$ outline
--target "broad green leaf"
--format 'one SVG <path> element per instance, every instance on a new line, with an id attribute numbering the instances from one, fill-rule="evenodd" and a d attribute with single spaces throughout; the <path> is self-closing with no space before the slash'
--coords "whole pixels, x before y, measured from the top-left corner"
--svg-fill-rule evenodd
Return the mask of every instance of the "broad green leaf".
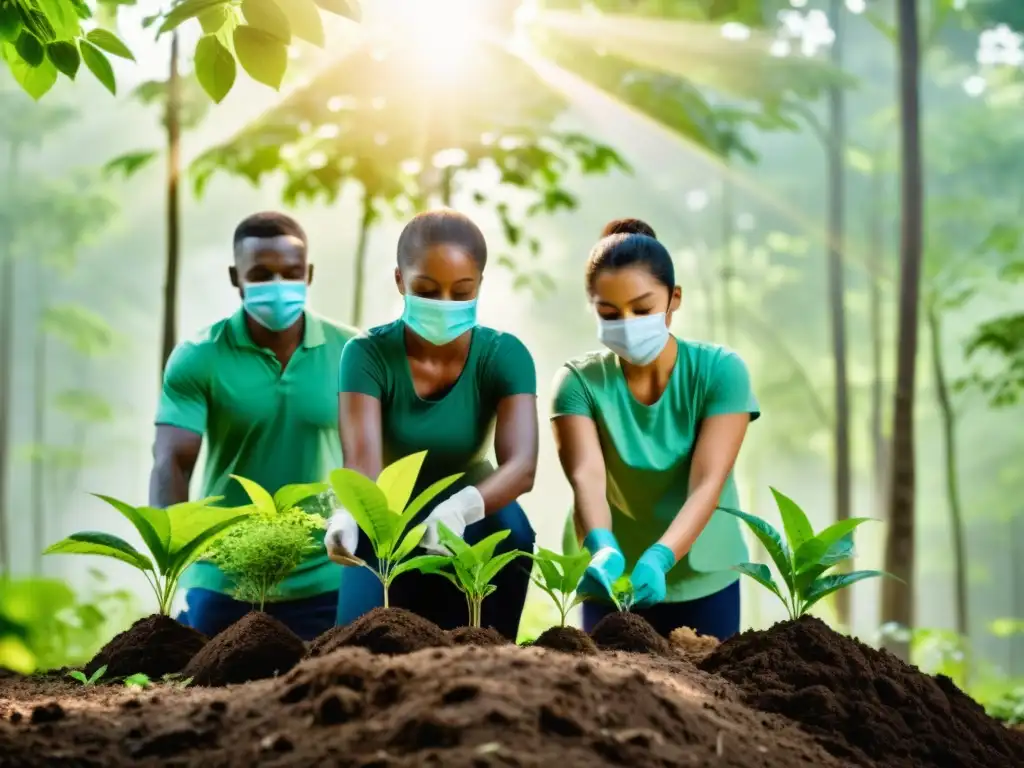
<path id="1" fill-rule="evenodd" d="M 84 685 L 88 684 L 88 679 L 83 672 L 78 670 L 74 670 L 68 673 L 68 677 L 69 677 L 79 682 Z"/>
<path id="2" fill-rule="evenodd" d="M 15 43 L 15 49 L 17 53 L 25 63 L 34 68 L 40 66 L 44 60 L 45 56 L 45 51 L 43 46 L 38 39 L 27 31 L 22 31 Z"/>
<path id="3" fill-rule="evenodd" d="M 322 48 L 325 42 L 323 23 L 317 6 L 313 0 L 284 0 L 281 4 L 281 8 L 285 13 L 288 19 L 292 33 L 296 37 Z"/>
<path id="4" fill-rule="evenodd" d="M 232 17 L 233 13 L 230 5 L 225 4 L 221 4 L 203 11 L 196 16 L 199 21 L 204 35 L 215 35 L 223 30 Z"/>
<path id="5" fill-rule="evenodd" d="M 81 59 L 77 46 L 74 42 L 58 41 L 47 45 L 46 50 L 47 57 L 57 70 L 72 80 L 74 80 L 80 67 Z"/>
<path id="6" fill-rule="evenodd" d="M 171 565 L 179 559 L 183 551 L 193 549 L 193 543 L 205 537 L 210 530 L 227 521 L 238 521 L 246 519 L 254 510 L 251 506 L 233 508 L 213 506 L 204 500 L 192 502 L 186 502 L 174 505 L 165 510 L 170 530 L 170 542 L 168 548 L 168 554 Z M 155 510 L 144 507 L 138 510 L 144 514 Z"/>
<path id="7" fill-rule="evenodd" d="M 409 531 L 395 549 L 391 556 L 392 562 L 400 562 L 410 554 L 420 543 L 425 533 L 427 528 L 426 524 L 420 524 Z"/>
<path id="8" fill-rule="evenodd" d="M 403 457 L 382 470 L 377 479 L 377 485 L 385 495 L 389 508 L 396 513 L 400 514 L 406 509 L 427 454 L 426 450 Z"/>
<path id="9" fill-rule="evenodd" d="M 285 511 L 297 506 L 311 497 L 319 495 L 327 491 L 330 487 L 328 483 L 303 483 L 301 484 L 292 484 L 281 487 L 274 495 L 273 500 L 278 511 Z"/>
<path id="10" fill-rule="evenodd" d="M 253 504 L 259 512 L 263 514 L 272 515 L 278 510 L 273 497 L 263 488 L 258 483 L 243 477 L 236 475 L 230 475 L 230 477 L 238 482 L 243 488 Z"/>
<path id="11" fill-rule="evenodd" d="M 478 563 L 486 563 L 494 557 L 496 547 L 512 533 L 508 530 L 500 530 L 471 546 L 471 549 Z"/>
<path id="12" fill-rule="evenodd" d="M 12 636 L 5 633 L 0 633 L 0 667 L 22 674 L 30 674 L 35 670 L 37 662 L 35 655 L 21 638 Z"/>
<path id="13" fill-rule="evenodd" d="M 717 508 L 737 517 L 747 524 L 763 545 L 786 583 L 792 586 L 793 580 L 790 551 L 779 532 L 767 522 L 756 516 L 741 511 L 721 506 Z"/>
<path id="14" fill-rule="evenodd" d="M 315 0 L 317 6 L 330 13 L 337 15 L 343 16 L 357 22 L 361 21 L 361 6 L 358 0 Z"/>
<path id="15" fill-rule="evenodd" d="M 854 540 L 851 532 L 839 540 L 831 544 L 827 549 L 823 549 L 824 545 L 820 540 L 816 538 L 806 542 L 797 552 L 794 558 L 798 580 L 805 573 L 817 570 L 819 574 L 825 570 L 854 555 Z"/>
<path id="16" fill-rule="evenodd" d="M 16 81 L 27 94 L 37 101 L 51 89 L 58 79 L 58 70 L 48 58 L 39 67 L 31 67 L 13 52 L 14 47 L 10 46 L 10 54 L 7 58 L 9 68 Z"/>
<path id="17" fill-rule="evenodd" d="M 239 514 L 241 508 L 230 509 L 226 508 L 209 508 L 210 517 L 214 518 L 209 525 L 197 533 L 185 544 L 171 553 L 171 565 L 166 575 L 171 582 L 176 581 L 188 566 L 197 560 L 216 543 L 218 537 L 232 527 L 242 522 L 248 517 L 247 513 Z M 181 521 L 180 526 L 191 525 L 191 521 Z M 195 525 L 190 528 L 195 531 Z"/>
<path id="18" fill-rule="evenodd" d="M 57 38 L 56 32 L 44 13 L 35 9 L 25 11 L 23 5 L 23 10 L 20 15 L 25 29 L 38 39 L 42 43 L 54 42 Z"/>
<path id="19" fill-rule="evenodd" d="M 872 518 L 862 517 L 857 518 L 851 518 L 835 523 L 818 533 L 814 538 L 825 545 L 825 551 L 833 546 L 832 545 L 845 537 L 862 524 L 873 520 Z"/>
<path id="20" fill-rule="evenodd" d="M 45 15 L 53 29 L 56 40 L 67 41 L 72 40 L 80 34 L 80 20 L 75 8 L 69 0 L 37 0 L 38 7 Z"/>
<path id="21" fill-rule="evenodd" d="M 455 558 L 468 558 L 468 562 L 474 562 L 474 554 L 470 546 L 443 523 L 438 523 L 438 533 L 439 543 L 450 551 Z"/>
<path id="22" fill-rule="evenodd" d="M 446 577 L 457 586 L 459 586 L 457 579 L 450 571 L 444 569 L 452 564 L 452 558 L 438 555 L 424 555 L 408 559 L 396 566 L 392 573 L 393 578 L 408 571 L 418 570 L 424 573 L 441 575 Z"/>
<path id="23" fill-rule="evenodd" d="M 135 57 L 130 50 L 116 35 L 109 31 L 101 28 L 91 30 L 86 36 L 86 39 L 99 48 L 111 54 L 131 61 L 135 61 Z"/>
<path id="24" fill-rule="evenodd" d="M 104 167 L 104 173 L 110 174 L 121 173 L 127 178 L 133 175 L 147 165 L 160 154 L 156 151 L 138 151 L 119 156 L 107 162 Z"/>
<path id="25" fill-rule="evenodd" d="M 584 548 L 579 554 L 567 558 L 562 567 L 564 575 L 566 592 L 575 591 L 583 577 L 592 559 L 591 553 Z"/>
<path id="26" fill-rule="evenodd" d="M 477 584 L 476 577 L 478 570 L 471 565 L 464 562 L 459 556 L 450 561 L 457 578 L 457 584 L 462 591 L 470 595 L 477 595 L 476 584 Z"/>
<path id="27" fill-rule="evenodd" d="M 235 82 L 237 69 L 234 57 L 214 33 L 202 37 L 197 44 L 194 60 L 196 78 L 204 90 L 214 102 L 219 104 L 230 92 Z"/>
<path id="28" fill-rule="evenodd" d="M 393 534 L 389 518 L 384 517 L 381 513 L 391 514 L 388 508 L 386 497 L 374 482 L 354 470 L 343 468 L 332 471 L 330 481 L 338 501 L 351 514 L 370 541 L 379 558 L 381 554 L 380 546 Z"/>
<path id="29" fill-rule="evenodd" d="M 158 35 L 171 31 L 190 19 L 198 17 L 202 13 L 216 6 L 226 5 L 230 0 L 184 0 L 173 7 L 167 14 L 158 31 Z"/>
<path id="30" fill-rule="evenodd" d="M 111 94 L 116 95 L 117 88 L 112 66 L 104 53 L 93 44 L 83 39 L 80 43 L 80 50 L 82 58 L 87 67 L 100 83 L 104 85 Z"/>
<path id="31" fill-rule="evenodd" d="M 413 520 L 421 510 L 437 496 L 457 481 L 462 478 L 464 473 L 458 473 L 439 480 L 429 486 L 416 497 L 411 504 L 402 511 L 402 517 L 407 521 Z"/>
<path id="32" fill-rule="evenodd" d="M 781 516 L 786 536 L 791 552 L 796 550 L 806 541 L 814 536 L 813 529 L 803 510 L 791 499 L 774 488 L 770 488 L 775 500 Z"/>
<path id="33" fill-rule="evenodd" d="M 287 47 L 282 41 L 266 32 L 247 25 L 240 25 L 234 30 L 233 39 L 238 61 L 251 78 L 276 90 L 280 88 L 287 66 Z"/>
<path id="34" fill-rule="evenodd" d="M 242 0 L 241 10 L 246 23 L 249 27 L 263 32 L 286 45 L 291 42 L 292 32 L 288 17 L 282 9 L 283 5 L 293 0 L 281 0 L 280 4 L 274 0 Z"/>
<path id="35" fill-rule="evenodd" d="M 515 550 L 498 555 L 484 564 L 481 569 L 477 577 L 479 584 L 489 584 L 494 577 L 503 569 L 516 559 L 524 555 L 525 553 Z"/>
<path id="36" fill-rule="evenodd" d="M 133 526 L 142 538 L 156 563 L 156 569 L 160 572 L 164 572 L 169 564 L 168 554 L 171 538 L 169 522 L 165 512 L 161 510 L 138 508 L 134 507 L 112 497 L 99 494 L 93 494 L 98 498 L 105 501 L 119 511 Z"/>
<path id="37" fill-rule="evenodd" d="M 778 586 L 774 581 L 768 566 L 760 563 L 752 563 L 748 562 L 733 566 L 733 570 L 750 577 L 768 589 L 785 602 L 785 600 Z"/>
<path id="38" fill-rule="evenodd" d="M 557 592 L 562 592 L 566 591 L 563 584 L 564 580 L 563 574 L 553 561 L 552 559 L 544 556 L 545 550 L 541 550 L 538 554 L 533 556 L 543 577 L 543 583 L 547 589 L 553 590 Z"/>
<path id="39" fill-rule="evenodd" d="M 831 594 L 864 579 L 890 575 L 884 572 L 875 570 L 865 570 L 848 573 L 839 573 L 821 577 L 811 585 L 804 595 L 802 595 L 801 612 L 806 611 L 817 602 Z"/>
<path id="40" fill-rule="evenodd" d="M 43 554 L 86 554 L 104 556 L 119 560 L 141 570 L 154 570 L 152 561 L 126 541 L 116 536 L 100 532 L 84 531 L 72 535 L 48 547 Z"/>
<path id="41" fill-rule="evenodd" d="M 0 42 L 9 42 L 13 43 L 18 37 L 22 28 L 22 22 L 16 6 L 12 3 L 0 4 Z"/>

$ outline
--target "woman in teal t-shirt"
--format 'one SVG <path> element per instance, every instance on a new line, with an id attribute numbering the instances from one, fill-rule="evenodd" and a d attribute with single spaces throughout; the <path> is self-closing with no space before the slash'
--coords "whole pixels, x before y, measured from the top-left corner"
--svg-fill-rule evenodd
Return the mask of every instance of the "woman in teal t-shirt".
<path id="1" fill-rule="evenodd" d="M 399 238 L 396 284 L 406 303 L 402 318 L 348 341 L 341 358 L 339 380 L 339 420 L 345 465 L 375 480 L 384 466 L 412 453 L 428 451 L 413 496 L 443 477 L 462 472 L 465 476 L 424 509 L 413 523 L 427 522 L 424 546 L 436 549 L 438 523 L 442 523 L 472 544 L 500 530 L 511 531 L 496 551 L 533 551 L 534 533 L 517 499 L 532 488 L 537 463 L 538 441 L 535 367 L 530 353 L 515 336 L 477 325 L 477 299 L 487 255 L 485 237 L 470 219 L 452 210 L 426 212 L 412 219 Z M 397 578 L 390 592 L 391 605 L 407 608 L 450 630 L 467 624 L 466 601 L 444 577 L 410 572 Z M 512 565 L 495 577 L 496 592 L 484 604 L 480 623 L 515 641 L 529 583 L 529 569 Z M 345 624 L 383 603 L 383 591 L 375 576 L 365 568 L 345 568 L 339 598 L 338 624 Z M 343 549 L 369 560 L 373 553 L 348 511 L 341 510 L 332 519 L 326 538 L 328 547 Z M 494 468 L 486 458 L 493 444 L 498 467 Z"/>
<path id="2" fill-rule="evenodd" d="M 670 334 L 671 317 L 682 301 L 670 255 L 644 222 L 629 220 L 610 224 L 603 239 L 592 249 L 586 271 L 586 287 L 598 316 L 599 338 L 608 349 L 568 361 L 556 378 L 552 420 L 560 460 L 574 493 L 574 514 L 567 527 L 566 549 L 578 549 L 580 540 L 594 556 L 580 589 L 584 594 L 606 598 L 611 584 L 630 567 L 637 611 L 665 636 L 680 625 L 723 639 L 738 632 L 740 611 L 739 575 L 730 568 L 747 557 L 738 522 L 717 506 L 739 507 L 732 470 L 749 424 L 760 415 L 746 366 L 736 353 L 714 344 L 685 341 Z M 613 608 L 607 599 L 583 603 L 584 626 L 588 630 Z"/>

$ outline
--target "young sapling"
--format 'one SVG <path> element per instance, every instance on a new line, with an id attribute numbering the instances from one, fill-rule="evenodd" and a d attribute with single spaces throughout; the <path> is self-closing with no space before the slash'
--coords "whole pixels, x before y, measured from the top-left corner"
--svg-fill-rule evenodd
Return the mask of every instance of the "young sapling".
<path id="1" fill-rule="evenodd" d="M 609 595 L 613 603 L 619 612 L 629 612 L 635 601 L 635 595 L 630 576 L 624 575 L 613 582 L 611 591 Z"/>
<path id="2" fill-rule="evenodd" d="M 103 677 L 107 670 L 107 666 L 103 665 L 94 671 L 91 677 L 87 677 L 81 670 L 74 670 L 69 672 L 67 676 L 79 682 L 84 686 L 89 687 L 95 686 Z"/>
<path id="3" fill-rule="evenodd" d="M 591 554 L 586 549 L 575 555 L 560 554 L 540 547 L 536 554 L 529 555 L 537 565 L 541 576 L 532 575 L 533 582 L 555 602 L 560 616 L 560 626 L 565 628 L 569 611 L 585 599 L 576 590 L 591 561 Z"/>

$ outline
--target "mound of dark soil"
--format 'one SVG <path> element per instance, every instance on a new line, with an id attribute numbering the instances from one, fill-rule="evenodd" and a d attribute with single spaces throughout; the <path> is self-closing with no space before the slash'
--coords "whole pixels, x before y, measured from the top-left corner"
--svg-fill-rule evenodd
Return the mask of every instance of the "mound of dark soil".
<path id="1" fill-rule="evenodd" d="M 89 677 L 102 666 L 107 666 L 105 677 L 121 677 L 141 673 L 155 680 L 167 675 L 181 672 L 196 653 L 202 649 L 207 642 L 206 636 L 191 628 L 183 625 L 167 616 L 157 614 L 137 621 L 128 629 L 114 636 L 85 667 L 83 671 Z"/>
<path id="2" fill-rule="evenodd" d="M 302 640 L 280 621 L 263 612 L 252 612 L 214 637 L 191 660 L 183 672 L 183 677 L 192 679 L 192 685 L 209 686 L 224 686 L 268 678 L 290 671 L 306 654 L 306 647 Z"/>
<path id="3" fill-rule="evenodd" d="M 591 632 L 591 636 L 598 647 L 604 650 L 615 650 L 639 653 L 652 653 L 658 655 L 667 655 L 671 652 L 668 642 L 644 619 L 639 615 L 625 612 L 616 612 L 606 616 L 598 622 Z"/>
<path id="4" fill-rule="evenodd" d="M 836 633 L 816 618 L 808 617 L 781 623 L 765 631 L 748 631 L 725 642 L 700 665 L 704 670 L 722 675 L 742 688 L 747 704 L 767 712 L 778 713 L 798 722 L 838 758 L 861 762 L 867 757 L 889 768 L 918 768 L 925 765 L 946 768 L 993 768 L 997 766 L 1024 766 L 1024 738 L 986 715 L 981 707 L 962 692 L 948 678 L 928 676 L 886 652 L 875 650 L 854 639 Z"/>
<path id="5" fill-rule="evenodd" d="M 483 647 L 499 646 L 509 644 L 508 640 L 496 630 L 490 627 L 485 628 L 475 627 L 461 627 L 447 633 L 453 645 L 473 645 Z"/>
<path id="6" fill-rule="evenodd" d="M 593 655 L 598 652 L 597 646 L 592 638 L 580 629 L 573 627 L 568 627 L 553 626 L 544 631 L 532 644 L 535 647 L 539 647 L 571 654 Z"/>
<path id="7" fill-rule="evenodd" d="M 362 647 L 379 654 L 405 654 L 428 648 L 450 646 L 451 641 L 446 632 L 432 622 L 402 608 L 376 608 L 346 626 L 336 627 L 317 638 L 309 648 L 310 657 L 323 656 L 341 648 L 350 647 Z"/>

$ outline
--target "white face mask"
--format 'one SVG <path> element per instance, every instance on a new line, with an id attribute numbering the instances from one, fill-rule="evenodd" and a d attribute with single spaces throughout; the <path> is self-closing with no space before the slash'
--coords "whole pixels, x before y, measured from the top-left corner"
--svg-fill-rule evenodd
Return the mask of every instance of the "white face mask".
<path id="1" fill-rule="evenodd" d="M 607 320 L 599 318 L 599 340 L 617 355 L 628 362 L 638 366 L 648 365 L 656 359 L 668 342 L 670 334 L 666 324 L 666 312 L 656 314 L 617 320 Z"/>

